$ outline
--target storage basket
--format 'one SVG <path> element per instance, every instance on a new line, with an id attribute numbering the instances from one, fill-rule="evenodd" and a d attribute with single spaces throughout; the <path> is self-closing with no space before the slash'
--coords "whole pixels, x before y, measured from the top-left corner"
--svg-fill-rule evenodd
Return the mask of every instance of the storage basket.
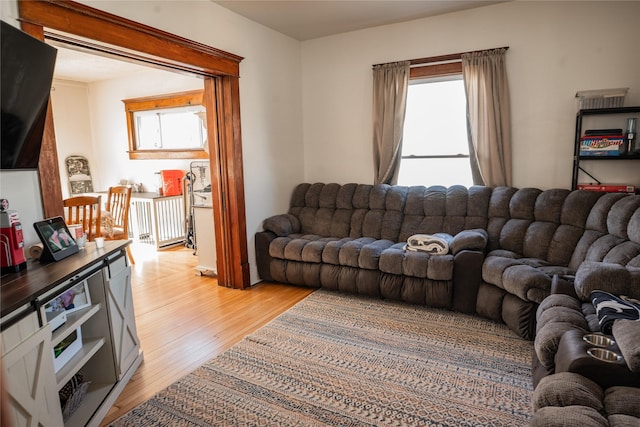
<path id="1" fill-rule="evenodd" d="M 608 108 L 614 108 L 623 107 L 625 98 L 629 88 L 618 88 L 614 89 L 589 90 L 576 92 L 577 106 L 578 110 Z"/>
<path id="2" fill-rule="evenodd" d="M 81 374 L 75 374 L 63 387 L 59 392 L 59 396 L 62 409 L 63 420 L 65 423 L 80 405 L 85 395 L 90 384 L 90 381 L 85 381 Z"/>

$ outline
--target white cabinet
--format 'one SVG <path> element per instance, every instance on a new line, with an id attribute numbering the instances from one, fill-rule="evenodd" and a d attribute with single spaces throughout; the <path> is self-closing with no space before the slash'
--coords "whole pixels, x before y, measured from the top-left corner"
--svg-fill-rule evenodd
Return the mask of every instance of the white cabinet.
<path id="1" fill-rule="evenodd" d="M 51 331 L 49 325 L 39 326 L 37 314 L 34 310 L 30 314 L 2 331 L 2 378 L 8 395 L 9 418 L 13 420 L 15 426 L 43 426 L 60 427 L 63 423 L 55 380 L 53 373 L 53 360 L 51 356 Z"/>
<path id="2" fill-rule="evenodd" d="M 137 358 L 140 350 L 140 341 L 137 334 L 131 285 L 131 267 L 127 265 L 125 256 L 109 261 L 109 266 L 104 271 L 107 294 L 108 311 L 110 320 L 113 348 L 116 366 L 116 371 L 119 378 L 125 375 Z"/>
<path id="3" fill-rule="evenodd" d="M 131 269 L 127 262 L 125 248 L 127 243 L 109 242 L 108 243 L 119 250 L 97 252 L 91 256 L 82 255 L 93 261 L 84 266 L 72 257 L 31 273 L 36 280 L 51 276 L 50 271 L 63 277 L 52 286 L 47 287 L 19 310 L 10 313 L 2 312 L 2 357 L 3 373 L 16 427 L 29 426 L 98 426 L 143 359 L 136 330 L 131 290 Z M 88 385 L 80 403 L 72 414 L 63 416 L 58 393 L 74 377 L 81 377 Z M 64 321 L 57 321 L 51 313 L 71 291 L 75 293 L 74 306 L 63 303 Z M 63 269 L 66 264 L 70 270 Z"/>
<path id="4" fill-rule="evenodd" d="M 196 248 L 198 257 L 198 265 L 194 268 L 201 274 L 211 273 L 215 276 L 217 273 L 216 244 L 215 235 L 213 215 L 213 211 L 212 207 L 200 207 L 194 206 L 193 210 Z"/>

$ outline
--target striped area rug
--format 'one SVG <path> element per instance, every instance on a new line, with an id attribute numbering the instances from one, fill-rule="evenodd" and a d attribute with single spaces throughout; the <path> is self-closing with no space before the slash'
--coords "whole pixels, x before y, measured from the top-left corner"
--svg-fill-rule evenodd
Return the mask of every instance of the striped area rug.
<path id="1" fill-rule="evenodd" d="M 113 426 L 406 426 L 525 426 L 530 419 L 532 390 L 530 365 L 532 344 L 518 337 L 504 326 L 472 316 L 387 301 L 318 290 L 302 301 L 245 339 L 114 422 Z"/>

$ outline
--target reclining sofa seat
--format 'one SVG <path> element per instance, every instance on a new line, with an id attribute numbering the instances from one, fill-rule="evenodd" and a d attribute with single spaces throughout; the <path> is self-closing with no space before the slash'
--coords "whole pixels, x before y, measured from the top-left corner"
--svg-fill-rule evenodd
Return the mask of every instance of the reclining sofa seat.
<path id="1" fill-rule="evenodd" d="M 256 234 L 256 250 L 259 274 L 262 279 L 362 294 L 473 313 L 475 309 L 483 253 L 486 243 L 487 209 L 491 190 L 484 187 L 407 187 L 383 185 L 345 184 L 299 184 L 293 192 L 289 213 L 269 218 L 264 221 L 265 232 Z M 415 234 L 431 234 L 440 232 L 455 236 L 450 245 L 450 254 L 435 256 L 422 252 L 410 252 L 403 249 L 408 237 Z"/>
<path id="2" fill-rule="evenodd" d="M 558 189 L 542 190 L 530 188 L 522 189 L 500 187 L 493 190 L 489 215 L 489 239 L 487 256 L 483 264 L 483 281 L 480 287 L 477 308 L 480 315 L 504 322 L 522 337 L 533 339 L 535 335 L 535 313 L 539 304 L 549 295 L 553 276 L 573 276 L 583 262 L 588 261 L 611 263 L 633 267 L 640 267 L 640 229 L 640 197 L 619 193 L 604 193 Z"/>
<path id="3" fill-rule="evenodd" d="M 571 276 L 585 260 L 640 267 L 640 196 L 558 189 L 544 190 L 529 188 L 495 187 L 412 187 L 346 184 L 299 184 L 293 192 L 289 213 L 264 220 L 265 231 L 256 234 L 256 255 L 261 279 L 315 287 L 321 287 L 473 313 L 504 323 L 523 338 L 532 340 L 535 336 L 536 308 L 549 293 L 553 275 Z M 450 254 L 435 256 L 423 253 L 411 253 L 402 249 L 407 238 L 413 234 L 430 234 L 442 232 L 453 235 Z"/>

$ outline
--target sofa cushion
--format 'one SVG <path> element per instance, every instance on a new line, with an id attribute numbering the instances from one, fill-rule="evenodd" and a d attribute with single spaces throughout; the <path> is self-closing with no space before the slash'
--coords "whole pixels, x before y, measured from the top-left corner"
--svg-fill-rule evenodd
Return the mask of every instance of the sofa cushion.
<path id="1" fill-rule="evenodd" d="M 550 321 L 545 324 L 537 333 L 534 339 L 534 349 L 539 360 L 542 365 L 549 369 L 553 368 L 555 365 L 555 358 L 562 335 L 568 331 L 581 328 L 570 322 Z"/>
<path id="2" fill-rule="evenodd" d="M 289 214 L 282 214 L 273 216 L 264 220 L 263 225 L 264 229 L 272 232 L 278 236 L 286 236 L 295 233 L 299 233 L 301 228 L 300 223 L 297 217 L 293 215 Z"/>
<path id="3" fill-rule="evenodd" d="M 338 265 L 341 265 L 353 267 L 359 267 L 359 260 L 360 254 L 364 246 L 372 244 L 377 240 L 370 237 L 362 238 L 355 239 L 345 242 L 341 248 L 338 255 Z"/>
<path id="4" fill-rule="evenodd" d="M 632 267 L 625 267 L 619 264 L 599 262 L 586 261 L 577 269 L 575 280 L 575 286 L 576 292 L 581 301 L 588 301 L 593 290 L 602 290 L 617 295 L 625 295 L 632 298 L 640 299 L 640 268 Z"/>
<path id="5" fill-rule="evenodd" d="M 553 294 L 543 300 L 540 304 L 537 310 L 538 323 L 541 327 L 540 317 L 544 311 L 550 308 L 559 306 L 568 308 L 577 311 L 581 311 L 581 305 L 579 301 L 572 297 L 568 295 L 562 294 Z"/>
<path id="6" fill-rule="evenodd" d="M 586 330 L 588 329 L 588 325 L 581 311 L 582 310 L 559 306 L 555 306 L 543 311 L 541 314 L 538 310 L 537 321 L 537 333 L 545 326 L 550 323 L 557 322 L 564 322 L 572 324 L 581 329 Z"/>
<path id="7" fill-rule="evenodd" d="M 486 231 L 482 229 L 474 229 L 472 230 L 464 230 L 454 236 L 449 245 L 450 250 L 453 255 L 463 250 L 475 250 L 484 251 L 487 245 L 488 240 L 488 236 Z"/>
<path id="8" fill-rule="evenodd" d="M 603 405 L 604 393 L 601 387 L 593 381 L 578 374 L 569 372 L 563 372 L 551 375 L 541 379 L 533 394 L 533 407 L 535 412 L 544 407 L 555 406 L 559 407 L 566 406 L 584 406 L 592 408 L 599 412 L 603 410 Z"/>
<path id="9" fill-rule="evenodd" d="M 628 367 L 633 372 L 640 373 L 640 321 L 635 321 L 623 319 L 619 319 L 613 323 L 613 335 Z"/>
<path id="10" fill-rule="evenodd" d="M 633 417 L 640 418 L 640 388 L 633 387 L 614 386 L 605 390 L 604 403 L 605 410 L 609 415 L 614 414 L 621 414 L 628 415 Z M 640 422 L 640 420 L 636 420 L 636 422 Z"/>
<path id="11" fill-rule="evenodd" d="M 392 274 L 425 279 L 438 280 L 452 280 L 453 275 L 454 261 L 453 255 L 433 255 L 426 252 L 408 251 L 403 249 L 404 245 L 402 242 L 391 246 L 381 253 L 379 267 L 382 272 Z"/>
<path id="12" fill-rule="evenodd" d="M 350 238 L 345 238 L 338 240 L 334 240 L 327 242 L 323 249 L 321 258 L 323 263 L 373 270 L 379 269 L 379 260 L 381 255 L 384 250 L 394 245 L 394 242 L 387 240 L 378 240 L 368 237 L 354 239 Z"/>
<path id="13" fill-rule="evenodd" d="M 493 251 L 487 257 L 483 263 L 482 272 L 483 280 L 487 283 L 497 286 L 519 297 L 525 301 L 532 301 L 540 304 L 544 298 L 550 294 L 552 275 L 547 274 L 543 268 L 548 267 L 544 260 L 528 258 L 509 258 L 502 256 L 495 256 L 499 252 Z M 549 273 L 559 270 L 548 268 Z"/>
<path id="14" fill-rule="evenodd" d="M 619 414 L 608 415 L 607 419 L 609 423 L 609 427 L 636 427 L 640 424 L 640 420 L 637 418 L 632 416 Z"/>
<path id="15" fill-rule="evenodd" d="M 601 414 L 593 408 L 584 406 L 579 406 L 557 407 L 550 406 L 542 408 L 536 412 L 529 425 L 531 427 L 610 427 L 608 420 Z"/>

